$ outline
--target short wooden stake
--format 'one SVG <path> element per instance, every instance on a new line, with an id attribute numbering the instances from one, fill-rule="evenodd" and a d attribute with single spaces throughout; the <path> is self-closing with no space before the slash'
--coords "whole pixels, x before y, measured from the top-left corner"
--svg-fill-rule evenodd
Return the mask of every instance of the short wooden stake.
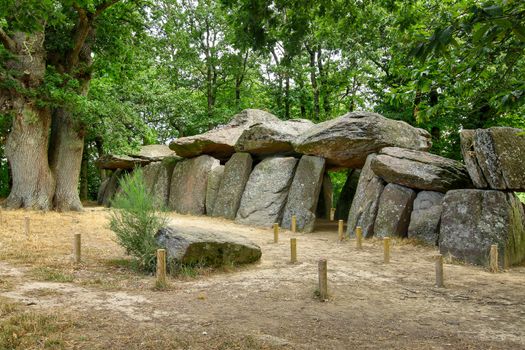
<path id="1" fill-rule="evenodd" d="M 25 233 L 27 238 L 30 238 L 30 218 L 29 216 L 25 216 Z"/>
<path id="2" fill-rule="evenodd" d="M 498 245 L 496 244 L 492 245 L 491 244 L 490 255 L 490 271 L 494 273 L 496 273 L 499 271 L 498 254 Z"/>
<path id="3" fill-rule="evenodd" d="M 157 255 L 156 276 L 156 285 L 158 288 L 162 288 L 166 286 L 166 250 L 164 249 L 157 249 Z"/>
<path id="4" fill-rule="evenodd" d="M 319 285 L 319 297 L 321 301 L 328 299 L 327 270 L 327 260 L 325 259 L 321 259 L 318 263 Z"/>
<path id="5" fill-rule="evenodd" d="M 436 282 L 436 287 L 440 288 L 444 288 L 443 264 L 443 255 L 439 254 L 435 256 L 435 262 Z"/>
<path id="6" fill-rule="evenodd" d="M 389 263 L 390 261 L 390 237 L 384 237 L 383 241 L 384 245 L 384 263 Z"/>
<path id="7" fill-rule="evenodd" d="M 344 223 L 343 220 L 339 220 L 338 223 L 338 237 L 339 241 L 343 241 L 344 237 L 343 230 Z"/>
<path id="8" fill-rule="evenodd" d="M 296 263 L 297 261 L 297 243 L 296 238 L 291 238 L 290 240 L 291 258 L 291 263 Z"/>
<path id="9" fill-rule="evenodd" d="M 362 227 L 358 226 L 357 226 L 355 231 L 356 233 L 356 248 L 358 249 L 362 249 Z"/>
<path id="10" fill-rule="evenodd" d="M 296 215 L 293 215 L 291 218 L 291 230 L 294 234 L 296 231 Z"/>
<path id="11" fill-rule="evenodd" d="M 336 208 L 331 208 L 330 213 L 330 220 L 333 221 L 335 220 L 335 216 Z"/>
<path id="12" fill-rule="evenodd" d="M 274 223 L 273 225 L 274 239 L 274 243 L 278 243 L 279 229 L 279 225 L 278 223 Z"/>
<path id="13" fill-rule="evenodd" d="M 74 234 L 73 247 L 73 253 L 74 263 L 79 264 L 81 261 L 81 235 L 80 233 L 76 233 Z"/>

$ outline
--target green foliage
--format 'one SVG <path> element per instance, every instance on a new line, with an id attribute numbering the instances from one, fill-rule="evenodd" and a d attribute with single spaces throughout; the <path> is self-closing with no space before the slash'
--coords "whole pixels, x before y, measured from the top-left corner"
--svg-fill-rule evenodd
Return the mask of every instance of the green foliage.
<path id="1" fill-rule="evenodd" d="M 520 192 L 522 193 L 516 193 L 516 194 L 521 201 L 521 202 L 525 203 L 525 192 Z"/>
<path id="2" fill-rule="evenodd" d="M 329 172 L 330 178 L 332 182 L 333 190 L 333 200 L 332 207 L 336 207 L 343 187 L 347 180 L 348 176 L 348 171 L 346 170 L 340 170 L 342 171 L 337 171 Z"/>
<path id="3" fill-rule="evenodd" d="M 136 169 L 133 174 L 129 174 L 123 177 L 120 183 L 121 192 L 117 194 L 115 198 L 112 202 L 113 209 L 111 213 L 109 227 L 116 235 L 118 243 L 130 254 L 134 257 L 139 269 L 150 272 L 154 271 L 156 264 L 155 260 L 156 256 L 156 251 L 159 247 L 154 236 L 159 229 L 167 224 L 167 218 L 156 210 L 154 197 L 146 190 L 141 169 Z"/>

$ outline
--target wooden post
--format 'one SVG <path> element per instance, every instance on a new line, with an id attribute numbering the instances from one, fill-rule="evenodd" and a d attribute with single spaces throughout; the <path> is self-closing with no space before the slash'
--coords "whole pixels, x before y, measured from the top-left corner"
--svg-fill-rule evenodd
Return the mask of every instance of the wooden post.
<path id="1" fill-rule="evenodd" d="M 344 237 L 343 230 L 344 223 L 343 220 L 339 220 L 338 223 L 338 237 L 339 241 L 343 241 Z"/>
<path id="2" fill-rule="evenodd" d="M 296 263 L 297 261 L 297 245 L 296 238 L 292 238 L 290 239 L 291 257 L 291 263 Z"/>
<path id="3" fill-rule="evenodd" d="M 319 286 L 319 297 L 322 302 L 328 298 L 327 274 L 327 260 L 325 259 L 321 259 L 318 263 Z"/>
<path id="4" fill-rule="evenodd" d="M 331 208 L 330 213 L 330 220 L 333 221 L 335 220 L 335 216 L 336 208 Z"/>
<path id="5" fill-rule="evenodd" d="M 158 288 L 162 288 L 166 287 L 166 250 L 164 249 L 157 249 L 157 254 L 156 275 L 156 287 Z"/>
<path id="6" fill-rule="evenodd" d="M 435 262 L 436 282 L 436 287 L 441 288 L 445 287 L 444 286 L 443 266 L 443 255 L 439 254 L 435 256 Z"/>
<path id="7" fill-rule="evenodd" d="M 296 215 L 292 215 L 291 220 L 291 230 L 294 234 L 296 231 Z"/>
<path id="8" fill-rule="evenodd" d="M 356 245 L 357 249 L 362 249 L 362 228 L 359 226 L 357 226 L 356 229 Z"/>
<path id="9" fill-rule="evenodd" d="M 494 273 L 496 273 L 499 271 L 498 252 L 498 245 L 496 244 L 492 245 L 491 244 L 490 255 L 490 271 Z"/>
<path id="10" fill-rule="evenodd" d="M 27 238 L 30 238 L 30 218 L 29 216 L 25 216 L 25 233 Z"/>
<path id="11" fill-rule="evenodd" d="M 384 237 L 383 241 L 384 245 L 384 263 L 389 263 L 390 261 L 390 237 Z"/>
<path id="12" fill-rule="evenodd" d="M 74 234 L 73 247 L 73 253 L 74 263 L 79 264 L 81 261 L 81 235 L 80 233 L 76 233 Z"/>
<path id="13" fill-rule="evenodd" d="M 279 229 L 279 225 L 278 223 L 274 223 L 273 225 L 274 239 L 274 243 L 278 243 Z"/>

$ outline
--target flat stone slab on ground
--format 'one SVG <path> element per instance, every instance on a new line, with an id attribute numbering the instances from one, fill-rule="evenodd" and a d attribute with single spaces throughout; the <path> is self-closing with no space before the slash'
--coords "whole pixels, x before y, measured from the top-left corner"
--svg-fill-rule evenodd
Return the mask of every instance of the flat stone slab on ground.
<path id="1" fill-rule="evenodd" d="M 234 264 L 243 264 L 257 262 L 261 257 L 262 253 L 260 247 L 244 236 L 237 235 L 216 229 L 212 230 L 170 223 L 168 226 L 159 230 L 156 235 L 156 239 L 160 246 L 165 247 L 168 258 L 174 259 L 177 263 L 190 265 L 219 266 Z"/>

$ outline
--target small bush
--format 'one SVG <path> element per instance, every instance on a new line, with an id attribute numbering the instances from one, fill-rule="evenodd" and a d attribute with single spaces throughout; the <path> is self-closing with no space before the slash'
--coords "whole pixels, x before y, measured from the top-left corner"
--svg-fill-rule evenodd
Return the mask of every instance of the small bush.
<path id="1" fill-rule="evenodd" d="M 168 222 L 162 211 L 158 211 L 158 207 L 152 194 L 145 188 L 142 170 L 137 168 L 132 174 L 125 175 L 120 182 L 120 187 L 121 191 L 117 194 L 112 202 L 113 209 L 110 215 L 110 229 L 115 232 L 119 244 L 126 249 L 127 252 L 134 257 L 139 269 L 150 272 L 155 271 L 155 261 L 156 251 L 159 247 L 154 237 L 155 233 Z"/>

